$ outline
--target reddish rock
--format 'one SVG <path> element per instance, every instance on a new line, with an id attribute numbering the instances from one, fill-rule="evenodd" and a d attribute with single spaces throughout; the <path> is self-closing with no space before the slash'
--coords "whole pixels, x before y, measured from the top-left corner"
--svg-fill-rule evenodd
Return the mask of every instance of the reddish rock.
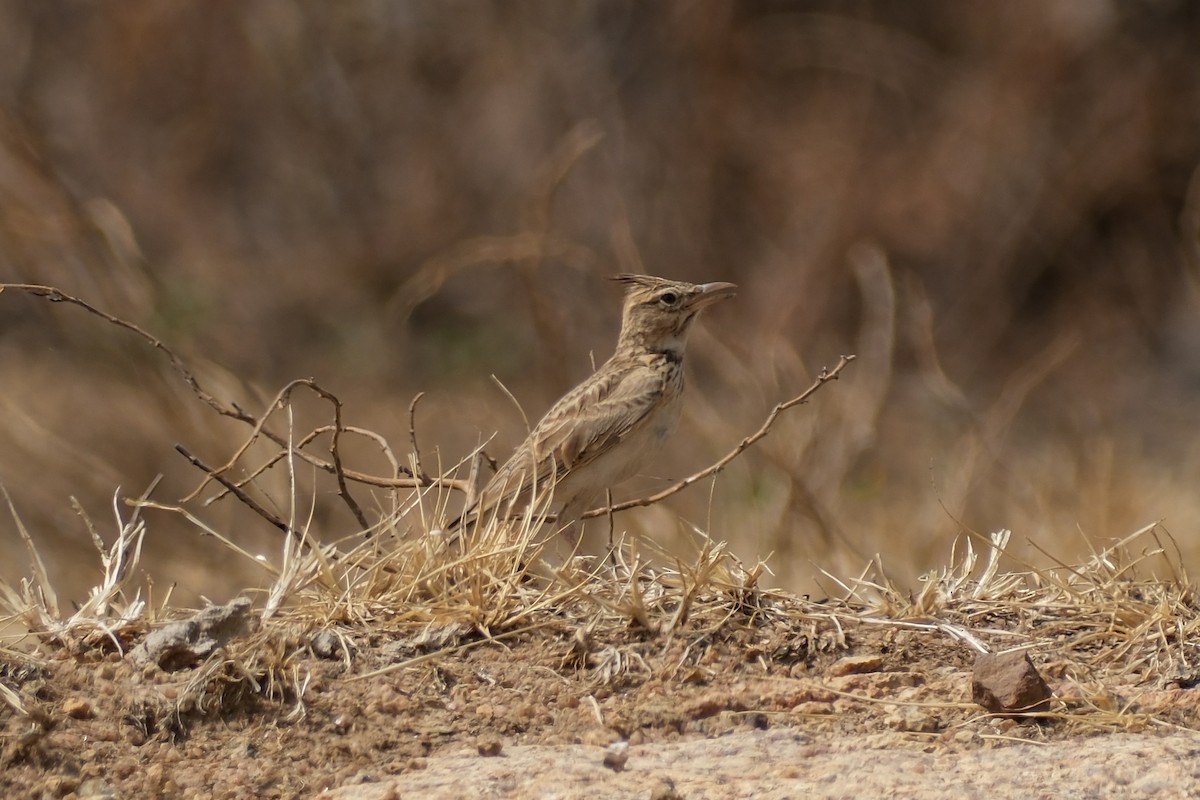
<path id="1" fill-rule="evenodd" d="M 496 757 L 502 754 L 503 745 L 499 738 L 490 735 L 482 737 L 477 743 L 477 750 L 480 755 L 486 757 Z"/>
<path id="2" fill-rule="evenodd" d="M 1013 651 L 1000 654 L 985 654 L 978 657 L 974 666 L 972 680 L 972 701 L 993 713 L 1037 712 L 1048 711 L 1051 691 L 1024 651 Z"/>

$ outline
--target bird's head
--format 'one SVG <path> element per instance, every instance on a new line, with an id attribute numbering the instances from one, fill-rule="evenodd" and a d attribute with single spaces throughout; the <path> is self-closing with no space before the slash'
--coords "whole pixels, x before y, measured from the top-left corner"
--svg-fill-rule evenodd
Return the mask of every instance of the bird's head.
<path id="1" fill-rule="evenodd" d="M 700 310 L 720 300 L 733 296 L 737 288 L 734 284 L 723 282 L 695 284 L 642 275 L 622 274 L 612 278 L 627 287 L 618 350 L 638 350 L 663 353 L 675 358 L 682 358 L 688 332 L 693 321 Z"/>

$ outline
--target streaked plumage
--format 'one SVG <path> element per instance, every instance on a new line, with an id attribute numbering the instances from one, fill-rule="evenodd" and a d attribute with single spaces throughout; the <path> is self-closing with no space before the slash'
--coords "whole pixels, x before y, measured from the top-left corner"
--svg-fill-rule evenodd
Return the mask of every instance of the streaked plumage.
<path id="1" fill-rule="evenodd" d="M 663 444 L 678 422 L 684 381 L 682 361 L 690 327 L 700 309 L 733 294 L 736 287 L 728 283 L 693 284 L 640 275 L 618 275 L 613 279 L 627 285 L 621 331 L 615 352 L 594 374 L 559 400 L 533 428 L 529 435 L 480 492 L 474 504 L 452 526 L 493 515 L 518 516 L 528 511 L 534 493 L 542 499 L 553 486 L 553 499 L 548 509 L 539 505 L 538 512 L 558 509 L 560 524 L 575 520 L 600 493 L 635 474 L 646 453 Z"/>

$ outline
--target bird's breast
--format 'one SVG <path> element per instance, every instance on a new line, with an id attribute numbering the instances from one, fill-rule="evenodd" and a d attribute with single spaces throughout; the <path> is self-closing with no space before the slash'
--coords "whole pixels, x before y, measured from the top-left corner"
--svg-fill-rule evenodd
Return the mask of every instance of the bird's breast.
<path id="1" fill-rule="evenodd" d="M 682 405 L 680 393 L 676 392 L 672 397 L 667 398 L 662 407 L 652 420 L 650 425 L 651 435 L 654 445 L 661 445 L 673 434 L 677 427 L 681 414 Z"/>

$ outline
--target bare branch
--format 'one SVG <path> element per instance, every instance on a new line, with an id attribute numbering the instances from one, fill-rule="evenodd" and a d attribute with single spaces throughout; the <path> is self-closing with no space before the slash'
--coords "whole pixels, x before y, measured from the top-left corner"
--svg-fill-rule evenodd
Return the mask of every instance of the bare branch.
<path id="1" fill-rule="evenodd" d="M 152 346 L 165 354 L 175 369 L 197 396 L 219 414 L 246 422 L 253 422 L 252 418 L 235 406 L 227 406 L 203 389 L 198 380 L 178 355 L 160 340 L 135 324 L 109 314 L 83 300 L 67 294 L 56 288 L 44 285 L 0 283 L 0 292 L 10 289 L 45 298 L 51 302 L 64 302 L 75 305 L 117 326 L 133 332 Z"/>
<path id="2" fill-rule="evenodd" d="M 342 404 L 339 398 L 318 386 L 315 382 L 311 382 L 309 387 L 333 404 L 335 417 L 333 434 L 331 438 L 330 452 L 338 488 L 338 494 L 347 505 L 365 532 L 371 527 L 360 507 L 348 490 L 345 473 L 342 465 L 339 447 L 340 436 L 344 429 L 342 418 Z"/>
<path id="3" fill-rule="evenodd" d="M 264 427 L 270 412 L 295 385 L 291 383 L 278 395 L 261 420 L 243 409 L 237 402 L 223 403 L 203 388 L 199 381 L 180 356 L 159 339 L 135 324 L 107 313 L 87 302 L 51 286 L 32 284 L 0 283 L 0 293 L 9 290 L 22 292 L 54 302 L 63 302 L 77 306 L 110 323 L 133 333 L 166 355 L 172 366 L 199 399 L 219 414 L 251 425 L 254 430 L 246 447 L 260 434 L 286 451 L 288 446 L 285 438 Z M 442 478 L 421 479 L 399 477 L 406 469 L 397 465 L 393 457 L 388 456 L 396 471 L 396 478 L 382 478 L 347 469 L 304 451 L 297 451 L 297 455 L 314 467 L 338 476 L 343 480 L 384 488 L 422 488 L 434 486 L 465 492 L 465 482 Z M 311 380 L 306 383 L 319 395 L 322 391 Z M 183 501 L 193 499 L 206 482 Z M 231 463 L 216 472 L 224 472 L 231 468 Z M 233 462 L 244 453 L 244 448 L 234 457 Z M 342 426 L 341 430 L 347 431 L 352 429 Z"/>
<path id="4" fill-rule="evenodd" d="M 265 509 L 252 498 L 240 487 L 228 480 L 225 476 L 214 470 L 193 454 L 183 444 L 176 444 L 175 449 L 194 466 L 205 472 L 209 477 L 222 485 L 241 502 L 280 530 L 290 535 L 306 546 L 305 537 L 281 519 L 275 516 Z"/>
<path id="5" fill-rule="evenodd" d="M 415 418 L 416 408 L 419 402 L 424 396 L 425 392 L 418 392 L 414 397 L 409 406 L 409 435 L 413 461 L 413 472 L 415 477 L 427 485 L 430 483 L 431 479 L 422 466 L 415 426 Z"/>

